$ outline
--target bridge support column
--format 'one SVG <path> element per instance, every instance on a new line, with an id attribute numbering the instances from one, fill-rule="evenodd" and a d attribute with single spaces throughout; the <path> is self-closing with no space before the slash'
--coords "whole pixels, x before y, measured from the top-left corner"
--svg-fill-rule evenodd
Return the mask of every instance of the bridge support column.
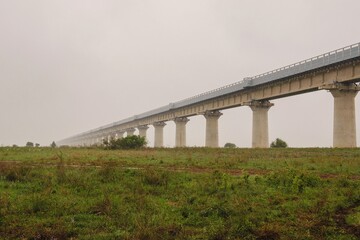
<path id="1" fill-rule="evenodd" d="M 163 147 L 163 129 L 166 125 L 166 123 L 164 122 L 157 122 L 153 124 L 154 128 L 155 128 L 154 145 L 155 148 L 162 147 Z"/>
<path id="2" fill-rule="evenodd" d="M 96 138 L 96 145 L 98 145 L 102 144 L 101 136 L 99 134 Z"/>
<path id="3" fill-rule="evenodd" d="M 118 131 L 116 134 L 115 140 L 116 138 L 116 140 L 119 139 L 123 138 L 125 131 Z"/>
<path id="4" fill-rule="evenodd" d="M 116 133 L 112 133 L 111 135 L 110 133 L 110 139 L 116 140 Z"/>
<path id="5" fill-rule="evenodd" d="M 142 137 L 146 138 L 147 134 L 147 129 L 150 128 L 146 125 L 142 125 L 142 126 L 137 127 L 139 131 L 139 136 Z"/>
<path id="6" fill-rule="evenodd" d="M 126 130 L 127 134 L 127 136 L 133 136 L 135 131 L 137 130 L 134 128 L 130 128 Z"/>
<path id="7" fill-rule="evenodd" d="M 328 88 L 334 98 L 334 111 L 333 134 L 333 147 L 357 147 L 356 136 L 356 128 L 355 105 L 355 98 L 357 94 L 360 89 L 357 85 L 353 84 L 349 85 L 339 84 L 334 84 Z"/>
<path id="8" fill-rule="evenodd" d="M 204 116 L 206 119 L 206 135 L 205 146 L 208 147 L 219 147 L 218 130 L 218 120 L 222 114 L 221 112 L 217 111 L 207 111 L 204 115 Z"/>
<path id="9" fill-rule="evenodd" d="M 185 117 L 181 117 L 179 118 L 175 118 L 174 120 L 176 127 L 175 148 L 176 147 L 185 147 L 186 145 L 186 125 L 189 120 L 189 119 Z"/>
<path id="10" fill-rule="evenodd" d="M 268 125 L 268 110 L 275 104 L 268 102 L 270 101 L 253 101 L 249 103 L 249 105 L 253 112 L 253 116 L 252 137 L 252 147 L 255 148 L 268 148 L 269 146 Z"/>

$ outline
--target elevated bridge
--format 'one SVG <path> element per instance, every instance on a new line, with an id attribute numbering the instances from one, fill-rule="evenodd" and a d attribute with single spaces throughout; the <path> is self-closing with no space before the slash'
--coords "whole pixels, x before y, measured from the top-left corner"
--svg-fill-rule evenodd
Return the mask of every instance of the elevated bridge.
<path id="1" fill-rule="evenodd" d="M 252 147 L 264 148 L 269 147 L 268 130 L 268 110 L 273 106 L 271 100 L 318 90 L 328 90 L 334 98 L 333 147 L 356 147 L 355 98 L 360 88 L 357 84 L 360 80 L 360 42 L 343 48 L 339 49 L 253 77 L 246 78 L 241 81 L 166 105 L 101 127 L 84 132 L 57 142 L 58 145 L 81 146 L 99 144 L 105 139 L 114 138 L 120 138 L 125 135 L 133 135 L 137 128 L 140 135 L 145 137 L 149 125 L 153 125 L 155 130 L 154 147 L 163 147 L 163 129 L 168 121 L 174 121 L 176 126 L 175 141 L 175 147 L 186 147 L 186 125 L 191 116 L 202 115 L 206 118 L 206 126 L 205 147 L 218 147 L 218 120 L 222 115 L 221 110 L 235 107 L 246 106 L 250 107 L 253 112 Z"/>

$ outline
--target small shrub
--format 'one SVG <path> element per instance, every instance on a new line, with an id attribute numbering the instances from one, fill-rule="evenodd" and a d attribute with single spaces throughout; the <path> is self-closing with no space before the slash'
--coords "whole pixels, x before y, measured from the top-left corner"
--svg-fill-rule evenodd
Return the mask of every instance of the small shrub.
<path id="1" fill-rule="evenodd" d="M 169 181 L 169 176 L 168 172 L 161 171 L 157 171 L 153 169 L 145 169 L 147 170 L 143 172 L 143 183 L 154 186 L 167 186 Z"/>
<path id="2" fill-rule="evenodd" d="M 276 140 L 271 143 L 270 147 L 273 148 L 284 148 L 288 147 L 287 143 L 281 139 L 280 138 L 276 138 Z"/>
<path id="3" fill-rule="evenodd" d="M 103 167 L 99 170 L 99 174 L 101 182 L 106 183 L 108 183 L 113 182 L 117 180 L 116 168 L 116 164 L 113 162 L 108 162 L 110 163 L 105 163 Z"/>
<path id="4" fill-rule="evenodd" d="M 0 165 L 0 179 L 3 177 L 5 180 L 11 182 L 24 181 L 27 177 L 31 169 L 28 167 L 9 166 L 5 165 Z"/>
<path id="5" fill-rule="evenodd" d="M 96 203 L 95 204 L 91 209 L 91 213 L 95 214 L 96 215 L 107 215 L 107 216 L 111 214 L 112 206 L 113 208 L 112 203 L 109 194 L 105 193 L 101 200 Z"/>
<path id="6" fill-rule="evenodd" d="M 224 146 L 224 148 L 236 148 L 236 145 L 233 143 L 226 143 Z"/>
<path id="7" fill-rule="evenodd" d="M 321 183 L 321 181 L 319 177 L 311 174 L 300 173 L 293 170 L 289 170 L 291 171 L 286 171 L 273 173 L 267 176 L 266 179 L 267 183 L 272 186 L 277 188 L 281 188 L 288 191 L 296 193 L 301 193 L 304 191 L 305 187 L 312 188 L 319 186 Z"/>
<path id="8" fill-rule="evenodd" d="M 56 145 L 55 141 L 53 141 L 50 146 L 50 147 L 55 148 L 56 146 Z"/>
<path id="9" fill-rule="evenodd" d="M 138 149 L 146 146 L 147 143 L 145 137 L 137 136 L 138 135 L 134 135 L 132 136 L 128 136 L 124 138 L 116 139 L 110 139 L 110 141 L 104 140 L 104 143 L 105 149 L 115 150 L 118 149 Z"/>
<path id="10" fill-rule="evenodd" d="M 34 195 L 30 200 L 30 206 L 29 213 L 43 213 L 49 211 L 51 208 L 52 210 L 52 203 L 50 197 L 45 194 L 34 194 Z"/>
<path id="11" fill-rule="evenodd" d="M 19 180 L 18 174 L 16 170 L 15 172 L 15 169 L 10 170 L 6 175 L 5 178 L 7 181 L 14 182 L 18 180 Z"/>

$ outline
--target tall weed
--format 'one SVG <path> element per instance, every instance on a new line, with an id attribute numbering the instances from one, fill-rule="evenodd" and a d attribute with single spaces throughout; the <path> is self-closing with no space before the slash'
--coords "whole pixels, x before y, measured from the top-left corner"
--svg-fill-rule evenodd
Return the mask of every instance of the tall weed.
<path id="1" fill-rule="evenodd" d="M 142 182 L 145 184 L 153 186 L 167 186 L 169 182 L 170 176 L 169 172 L 161 170 L 156 170 L 153 168 L 147 168 L 146 170 L 142 171 Z"/>
<path id="2" fill-rule="evenodd" d="M 306 187 L 311 188 L 318 187 L 321 183 L 321 181 L 319 177 L 312 174 L 299 172 L 292 169 L 290 170 L 278 172 L 275 172 L 266 176 L 266 181 L 269 186 L 273 186 L 273 187 L 282 189 L 285 191 L 287 191 L 295 193 L 302 193 Z"/>

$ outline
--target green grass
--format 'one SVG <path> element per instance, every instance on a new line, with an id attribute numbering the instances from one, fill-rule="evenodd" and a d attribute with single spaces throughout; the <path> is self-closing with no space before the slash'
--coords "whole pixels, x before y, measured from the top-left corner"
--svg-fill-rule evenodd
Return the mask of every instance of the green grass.
<path id="1" fill-rule="evenodd" d="M 170 239 L 358 239 L 360 230 L 359 222 L 360 184 L 360 149 L 219 149 L 197 148 L 169 149 L 146 149 L 135 151 L 107 151 L 99 149 L 52 148 L 0 148 L 0 239 Z"/>

